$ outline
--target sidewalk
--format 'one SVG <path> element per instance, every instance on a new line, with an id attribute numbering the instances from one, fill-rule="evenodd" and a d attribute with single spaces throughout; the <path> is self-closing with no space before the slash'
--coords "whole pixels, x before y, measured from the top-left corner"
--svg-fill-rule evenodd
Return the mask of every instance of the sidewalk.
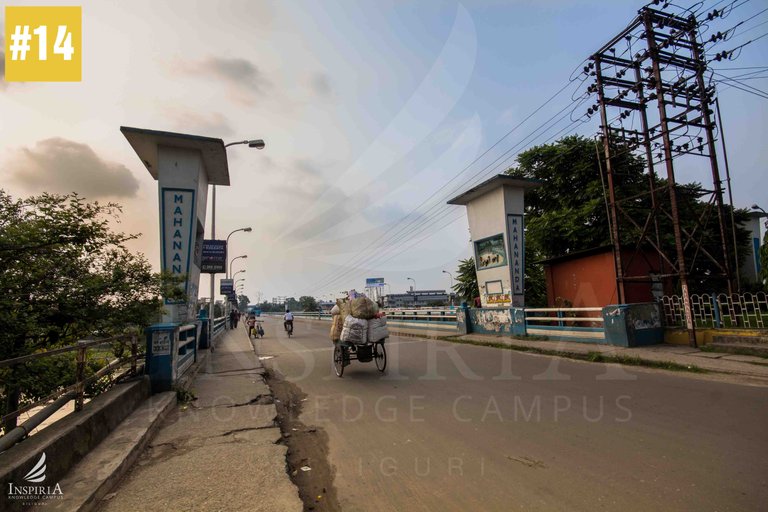
<path id="1" fill-rule="evenodd" d="M 632 348 L 627 348 L 601 344 L 559 341 L 537 341 L 501 336 L 478 334 L 469 334 L 462 336 L 457 336 L 458 340 L 472 342 L 503 344 L 514 347 L 518 347 L 522 350 L 531 349 L 551 352 L 553 356 L 559 353 L 564 355 L 571 354 L 586 355 L 592 353 L 598 353 L 604 357 L 635 358 L 652 362 L 669 362 L 684 366 L 694 366 L 710 372 L 743 376 L 756 384 L 763 380 L 763 385 L 768 385 L 768 359 L 755 356 L 708 352 L 682 345 L 663 344 Z"/>
<path id="2" fill-rule="evenodd" d="M 186 404 L 180 403 L 170 414 L 147 449 L 116 490 L 103 501 L 101 509 L 109 512 L 186 510 L 205 511 L 301 511 L 303 506 L 296 489 L 285 472 L 287 447 L 274 443 L 282 437 L 275 419 L 277 415 L 271 392 L 263 379 L 264 367 L 258 359 L 244 330 L 240 328 L 226 332 L 217 340 L 215 352 L 208 353 L 189 389 L 198 398 Z"/>

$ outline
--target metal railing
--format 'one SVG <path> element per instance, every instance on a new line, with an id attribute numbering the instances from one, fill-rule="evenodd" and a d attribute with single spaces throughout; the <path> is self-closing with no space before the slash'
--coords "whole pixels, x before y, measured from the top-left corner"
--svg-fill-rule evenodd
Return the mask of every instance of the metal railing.
<path id="1" fill-rule="evenodd" d="M 42 406 L 46 406 L 36 413 L 23 424 L 13 429 L 0 438 L 0 451 L 4 451 L 17 442 L 25 437 L 61 407 L 74 400 L 74 411 L 81 411 L 86 398 L 100 394 L 124 377 L 137 375 L 143 371 L 143 366 L 138 363 L 144 356 L 143 343 L 139 343 L 138 334 L 129 334 L 101 339 L 79 341 L 72 345 L 0 361 L 0 370 L 4 375 L 4 393 L 10 392 L 10 385 L 21 376 L 22 372 L 32 374 L 43 369 L 29 368 L 30 363 L 48 358 L 54 360 L 56 369 L 65 374 L 71 371 L 73 378 L 62 383 L 60 387 L 42 399 L 27 403 L 13 411 L 7 411 L 1 420 L 4 425 L 9 421 Z M 32 392 L 20 385 L 18 391 L 22 400 Z"/>
<path id="2" fill-rule="evenodd" d="M 177 369 L 178 375 L 182 375 L 196 360 L 197 341 L 197 328 L 196 324 L 188 324 L 179 327 L 179 332 Z"/>
<path id="3" fill-rule="evenodd" d="M 580 323 L 585 324 L 581 327 L 597 327 L 602 326 L 604 320 L 601 313 L 602 307 L 555 308 L 528 308 L 524 308 L 526 324 L 529 325 L 543 324 L 551 326 L 556 325 L 559 327 L 572 326 L 576 326 Z M 598 313 L 598 315 L 580 316 L 583 313 Z M 528 315 L 531 313 L 535 314 L 532 316 Z"/>
<path id="4" fill-rule="evenodd" d="M 219 335 L 226 330 L 228 319 L 225 315 L 214 319 L 213 330 L 213 337 L 214 339 Z"/>
<path id="5" fill-rule="evenodd" d="M 727 293 L 697 294 L 690 295 L 692 317 L 694 324 L 697 328 L 744 328 L 763 329 L 768 328 L 768 295 L 764 292 L 727 295 Z M 685 315 L 682 296 L 672 295 L 662 297 L 661 304 L 666 325 L 670 327 L 685 327 Z"/>

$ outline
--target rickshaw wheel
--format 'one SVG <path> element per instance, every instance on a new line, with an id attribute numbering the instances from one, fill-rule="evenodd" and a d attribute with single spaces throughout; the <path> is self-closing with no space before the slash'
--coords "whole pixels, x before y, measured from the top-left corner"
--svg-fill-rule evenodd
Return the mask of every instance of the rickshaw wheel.
<path id="1" fill-rule="evenodd" d="M 387 361 L 386 350 L 383 342 L 377 342 L 375 348 L 374 357 L 377 369 L 381 372 L 385 372 Z"/>
<path id="2" fill-rule="evenodd" d="M 340 342 L 336 342 L 334 347 L 333 356 L 333 364 L 335 372 L 338 377 L 342 377 L 344 369 L 344 348 L 342 347 Z"/>

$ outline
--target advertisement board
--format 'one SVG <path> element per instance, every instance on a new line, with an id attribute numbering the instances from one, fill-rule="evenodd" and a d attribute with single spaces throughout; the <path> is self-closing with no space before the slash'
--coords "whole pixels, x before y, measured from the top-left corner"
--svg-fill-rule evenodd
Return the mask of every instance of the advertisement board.
<path id="1" fill-rule="evenodd" d="M 225 240 L 204 240 L 202 248 L 201 265 L 201 272 L 210 274 L 221 273 L 226 273 L 227 247 Z"/>
<path id="2" fill-rule="evenodd" d="M 220 294 L 225 295 L 229 295 L 233 293 L 234 289 L 234 279 L 222 279 L 220 282 Z"/>

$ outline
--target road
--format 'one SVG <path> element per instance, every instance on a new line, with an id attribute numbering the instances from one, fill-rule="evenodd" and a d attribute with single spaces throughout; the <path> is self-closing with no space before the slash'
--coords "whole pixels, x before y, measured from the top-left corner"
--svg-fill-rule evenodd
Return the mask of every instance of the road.
<path id="1" fill-rule="evenodd" d="M 333 373 L 327 323 L 297 319 L 294 338 L 287 339 L 280 320 L 266 319 L 266 336 L 257 342 L 257 351 L 274 371 L 306 392 L 300 422 L 321 429 L 328 435 L 328 460 L 334 471 L 338 501 L 343 511 L 592 510 L 720 510 L 765 510 L 768 499 L 768 394 L 767 388 L 718 382 L 662 371 L 575 361 L 498 349 L 411 338 L 391 337 L 387 345 L 389 364 L 387 374 L 380 374 L 372 363 L 351 362 L 341 379 Z"/>

